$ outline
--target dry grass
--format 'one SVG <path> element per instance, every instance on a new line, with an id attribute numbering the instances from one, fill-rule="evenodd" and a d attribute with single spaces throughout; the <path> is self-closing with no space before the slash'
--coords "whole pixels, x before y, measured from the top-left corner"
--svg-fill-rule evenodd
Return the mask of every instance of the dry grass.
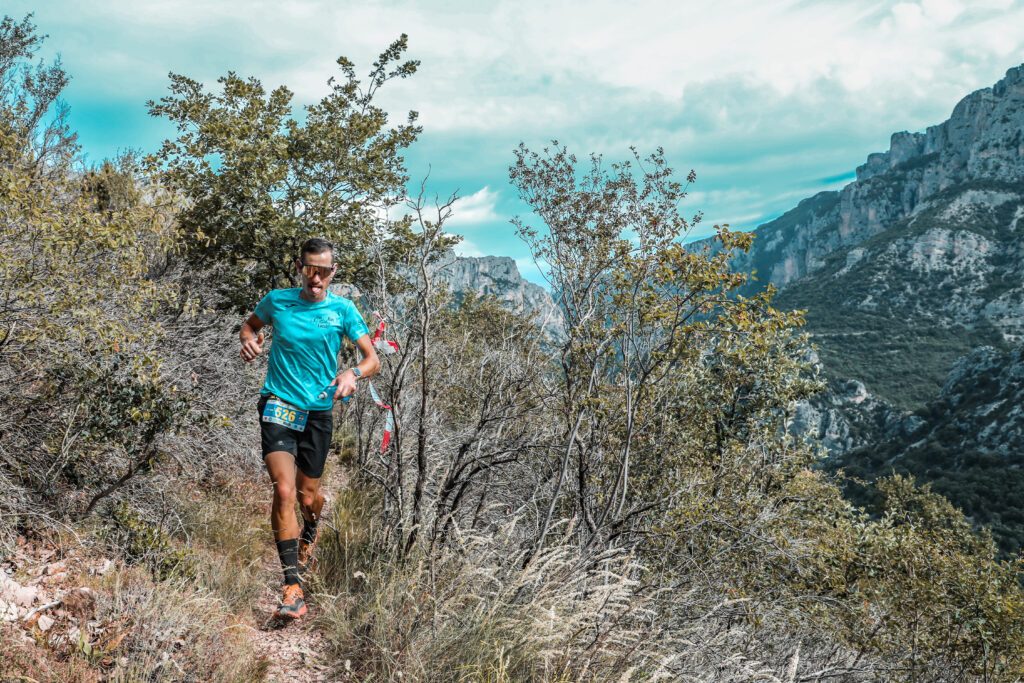
<path id="1" fill-rule="evenodd" d="M 97 683 L 101 680 L 102 672 L 93 667 L 88 660 L 78 657 L 62 659 L 54 656 L 47 646 L 36 641 L 23 639 L 18 627 L 10 624 L 0 624 L 0 641 L 3 645 L 3 653 L 0 657 L 0 682 L 60 681 L 66 683 Z"/>
<path id="2" fill-rule="evenodd" d="M 108 679 L 112 681 L 159 681 L 196 680 L 244 683 L 263 679 L 266 665 L 252 649 L 244 631 L 250 627 L 239 622 L 224 602 L 211 593 L 186 580 L 154 582 L 147 572 L 131 568 L 105 577 L 97 592 L 105 597 L 98 602 L 97 620 L 108 625 L 103 639 L 109 643 L 124 635 L 110 654 L 117 658 Z"/>
<path id="3" fill-rule="evenodd" d="M 2 467 L 0 467 L 0 488 L 4 493 L 0 498 L 0 557 L 4 557 L 13 551 L 16 534 L 16 526 L 19 518 L 28 507 L 27 502 L 29 497 L 26 491 L 14 483 L 7 475 Z M 0 448 L 0 458 L 4 455 L 1 447 Z"/>
<path id="4" fill-rule="evenodd" d="M 113 580 L 110 616 L 131 614 L 126 667 L 110 680 L 168 680 L 261 681 L 267 668 L 259 653 L 253 651 L 247 632 L 251 630 L 255 609 L 269 579 L 264 564 L 270 536 L 266 506 L 269 500 L 267 487 L 231 473 L 222 477 L 222 487 L 211 481 L 206 488 L 184 488 L 168 502 L 175 512 L 179 527 L 175 535 L 175 546 L 188 553 L 182 574 L 160 582 L 142 570 L 121 575 Z"/>
<path id="5" fill-rule="evenodd" d="M 849 681 L 888 680 L 871 658 L 859 657 L 831 639 L 795 605 L 739 596 L 720 581 L 725 570 L 710 566 L 691 575 L 670 577 L 652 574 L 631 554 L 615 549 L 583 558 L 577 545 L 553 545 L 524 566 L 517 519 L 510 517 L 494 533 L 458 536 L 457 544 L 436 552 L 432 563 L 425 551 L 401 561 L 383 551 L 387 534 L 375 513 L 377 501 L 358 489 L 349 489 L 336 502 L 330 529 L 322 539 L 320 571 L 312 584 L 322 610 L 319 621 L 339 671 L 346 672 L 347 680 L 441 682 L 679 681 L 792 683 L 796 671 L 825 671 Z"/>
<path id="6" fill-rule="evenodd" d="M 193 562 L 193 569 L 196 581 L 223 602 L 232 613 L 245 618 L 252 617 L 254 608 L 268 581 L 264 563 L 272 534 L 264 507 L 269 503 L 269 487 L 252 484 L 239 483 L 222 492 L 209 492 L 189 507 L 183 507 L 183 522 Z"/>
<path id="7" fill-rule="evenodd" d="M 652 599 L 643 597 L 643 587 L 634 577 L 643 575 L 643 568 L 627 554 L 612 552 L 582 563 L 578 553 L 567 547 L 551 548 L 522 568 L 523 557 L 516 546 L 515 519 L 494 536 L 461 538 L 459 550 L 444 551 L 432 562 L 421 556 L 400 562 L 377 553 L 385 530 L 374 524 L 371 500 L 352 490 L 336 501 L 332 533 L 326 535 L 321 548 L 320 601 L 323 607 L 321 624 L 339 662 L 350 660 L 357 680 L 468 681 L 540 681 L 633 680 L 633 672 L 655 673 L 667 656 L 663 650 L 672 643 L 657 627 Z"/>

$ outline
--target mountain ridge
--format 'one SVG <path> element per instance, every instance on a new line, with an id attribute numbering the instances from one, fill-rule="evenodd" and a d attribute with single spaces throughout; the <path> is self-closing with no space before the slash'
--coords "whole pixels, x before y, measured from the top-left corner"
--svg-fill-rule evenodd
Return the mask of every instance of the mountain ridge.
<path id="1" fill-rule="evenodd" d="M 823 191 L 801 201 L 791 210 L 753 230 L 759 236 L 749 254 L 737 256 L 736 268 L 756 272 L 759 280 L 752 288 L 760 288 L 769 283 L 780 288 L 824 266 L 824 257 L 838 249 L 853 246 L 881 232 L 897 220 L 908 217 L 914 209 L 939 192 L 967 180 L 1017 181 L 1024 177 L 1024 65 L 1010 68 L 1004 77 L 992 87 L 978 90 L 961 99 L 947 120 L 920 133 L 898 132 L 892 135 L 888 151 L 869 154 L 865 163 L 856 168 L 856 179 L 838 191 Z"/>

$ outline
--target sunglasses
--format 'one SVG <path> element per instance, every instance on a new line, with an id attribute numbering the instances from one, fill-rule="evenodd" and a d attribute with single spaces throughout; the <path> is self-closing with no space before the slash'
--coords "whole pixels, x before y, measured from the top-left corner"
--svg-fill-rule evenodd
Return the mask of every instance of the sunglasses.
<path id="1" fill-rule="evenodd" d="M 312 278 L 316 275 L 319 275 L 321 279 L 325 280 L 334 273 L 336 266 L 320 266 L 316 265 L 300 264 L 302 274 L 308 278 Z"/>

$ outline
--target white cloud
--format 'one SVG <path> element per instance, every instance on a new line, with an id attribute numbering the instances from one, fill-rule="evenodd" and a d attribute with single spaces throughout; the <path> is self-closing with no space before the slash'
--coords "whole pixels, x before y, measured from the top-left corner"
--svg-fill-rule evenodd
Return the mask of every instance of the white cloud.
<path id="1" fill-rule="evenodd" d="M 581 155 L 592 150 L 606 153 L 610 161 L 627 157 L 629 144 L 645 152 L 662 145 L 681 172 L 695 167 L 700 179 L 685 204 L 736 226 L 755 216 L 773 214 L 822 187 L 817 179 L 849 172 L 871 151 L 885 150 L 890 132 L 940 123 L 964 94 L 993 83 L 1024 56 L 1024 0 L 874 0 L 865 4 L 838 0 L 721 0 L 717 4 L 684 0 L 590 0 L 523 0 L 501 3 L 326 0 L 256 0 L 75 3 L 70 0 L 5 0 L 4 12 L 16 17 L 33 10 L 41 31 L 51 36 L 44 49 L 61 53 L 75 94 L 142 113 L 142 102 L 167 93 L 167 71 L 183 73 L 211 85 L 229 69 L 260 78 L 268 89 L 284 83 L 295 92 L 295 104 L 308 104 L 325 95 L 338 55 L 349 56 L 363 75 L 377 55 L 403 32 L 410 34 L 408 57 L 423 61 L 415 77 L 386 85 L 379 100 L 397 117 L 418 109 L 426 134 L 408 154 L 413 177 L 429 164 L 442 169 L 443 188 L 485 186 L 458 202 L 450 224 L 472 230 L 475 243 L 464 243 L 463 250 L 490 253 L 499 220 L 498 199 L 506 213 L 520 213 L 510 192 L 500 198 L 512 149 L 521 138 L 535 148 L 556 137 Z M 128 140 L 124 143 L 154 149 L 160 141 Z"/>
<path id="2" fill-rule="evenodd" d="M 486 255 L 477 245 L 463 237 L 463 238 L 454 248 L 455 254 L 462 257 L 467 257 L 478 258 Z"/>
<path id="3" fill-rule="evenodd" d="M 925 24 L 924 16 L 921 6 L 912 2 L 902 2 L 895 5 L 892 9 L 892 14 L 894 18 L 896 27 L 898 29 L 914 31 L 923 28 Z"/>
<path id="4" fill-rule="evenodd" d="M 458 199 L 452 207 L 452 215 L 446 224 L 452 226 L 464 226 L 490 222 L 500 220 L 501 216 L 497 212 L 496 207 L 499 196 L 499 192 L 491 190 L 487 185 L 472 194 Z"/>
<path id="5" fill-rule="evenodd" d="M 922 8 L 925 14 L 934 21 L 940 24 L 945 25 L 950 23 L 960 16 L 965 9 L 963 5 L 955 0 L 922 0 Z"/>
<path id="6" fill-rule="evenodd" d="M 733 188 L 727 188 L 723 189 L 704 191 L 700 190 L 696 190 L 688 192 L 685 203 L 690 205 L 699 206 L 708 202 L 723 203 L 739 203 L 751 201 L 757 199 L 757 194 L 749 189 Z"/>
<path id="7" fill-rule="evenodd" d="M 872 92 L 873 98 L 857 105 L 875 111 L 896 109 L 908 99 L 934 97 L 937 91 L 965 92 L 992 81 L 992 66 L 1024 48 L 1024 1 L 990 0 L 965 5 L 957 0 L 884 1 L 874 3 L 722 0 L 718 4 L 664 0 L 594 0 L 585 6 L 570 0 L 534 0 L 488 4 L 460 0 L 430 7 L 408 0 L 379 3 L 327 0 L 205 2 L 182 0 L 142 3 L 114 0 L 95 5 L 53 1 L 34 9 L 27 0 L 13 0 L 14 12 L 37 9 L 36 22 L 67 45 L 57 45 L 73 74 L 82 62 L 114 72 L 99 84 L 112 90 L 144 87 L 118 55 L 130 54 L 145 73 L 179 71 L 209 82 L 229 69 L 261 77 L 269 88 L 284 82 L 296 92 L 298 102 L 313 102 L 326 92 L 325 80 L 338 72 L 333 62 L 342 53 L 354 59 L 363 73 L 377 54 L 402 32 L 410 33 L 410 57 L 423 60 L 419 75 L 381 91 L 393 111 L 420 110 L 424 125 L 439 131 L 550 130 L 600 121 L 605 102 L 623 100 L 650 110 L 669 103 L 693 104 L 693 89 L 709 83 L 740 80 L 763 85 L 781 97 L 834 84 L 851 93 Z M 747 116 L 759 103 L 752 102 L 719 111 L 718 123 Z"/>

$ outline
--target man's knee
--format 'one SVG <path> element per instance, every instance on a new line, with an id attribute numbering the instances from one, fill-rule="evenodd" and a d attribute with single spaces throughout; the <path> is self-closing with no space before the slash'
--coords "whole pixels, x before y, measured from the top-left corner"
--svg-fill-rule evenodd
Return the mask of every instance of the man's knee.
<path id="1" fill-rule="evenodd" d="M 309 509 L 314 506 L 317 496 L 317 492 L 314 490 L 300 490 L 298 493 L 298 502 L 302 508 Z"/>
<path id="2" fill-rule="evenodd" d="M 274 483 L 274 491 L 275 499 L 284 504 L 290 504 L 294 505 L 297 493 L 294 483 L 279 481 Z"/>

